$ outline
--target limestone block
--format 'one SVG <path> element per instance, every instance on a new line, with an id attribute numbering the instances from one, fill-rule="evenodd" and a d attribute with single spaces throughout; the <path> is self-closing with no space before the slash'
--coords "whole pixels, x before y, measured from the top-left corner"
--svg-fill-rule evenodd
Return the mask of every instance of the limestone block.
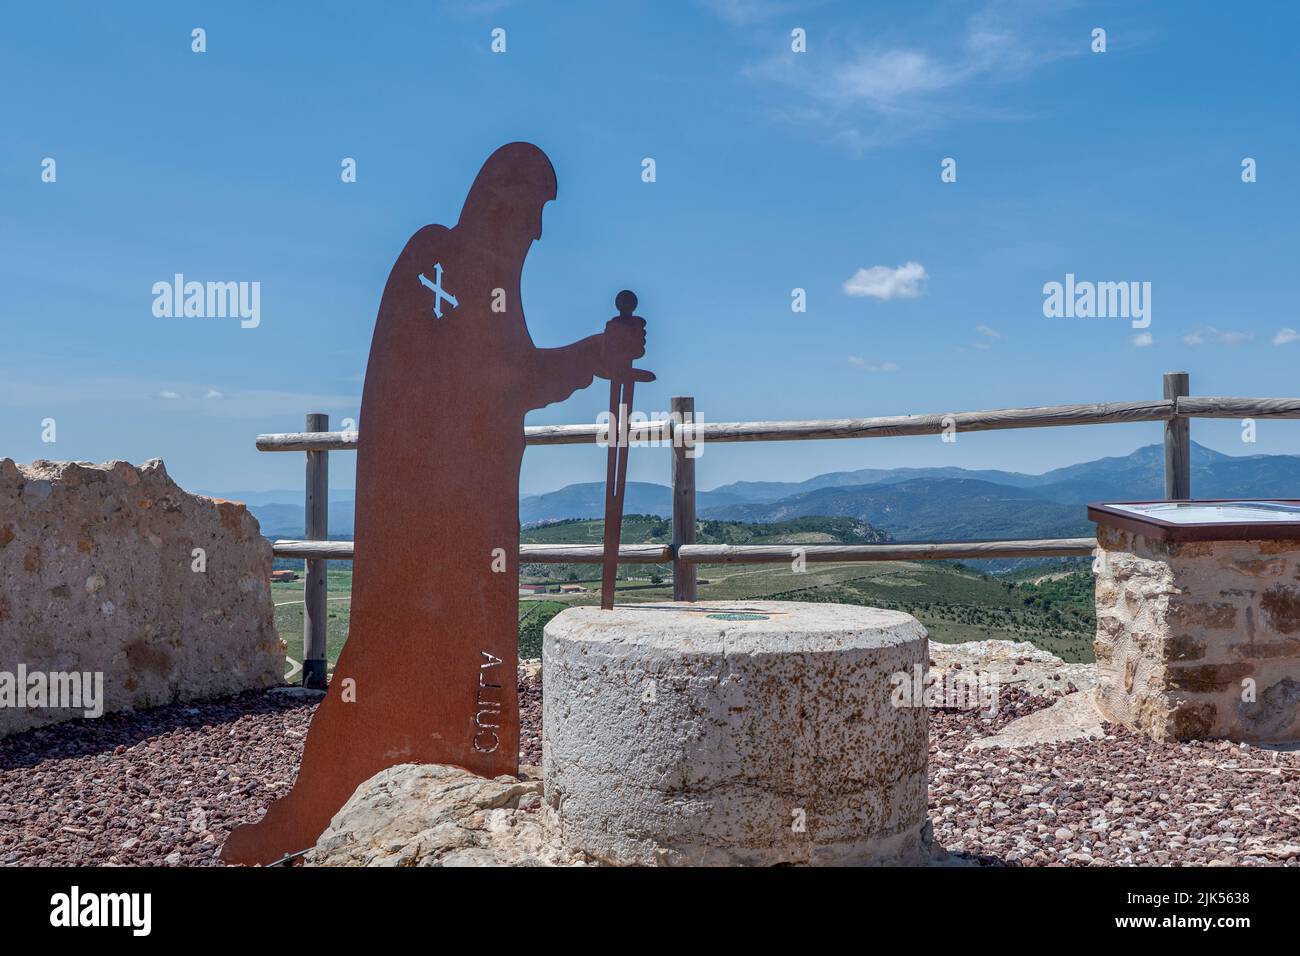
<path id="1" fill-rule="evenodd" d="M 285 648 L 275 631 L 269 581 L 272 553 L 254 518 L 242 504 L 188 494 L 173 482 L 159 459 L 138 468 L 120 460 L 104 464 L 38 461 L 27 467 L 0 458 L 0 674 L 63 673 L 102 674 L 104 711 L 141 708 L 271 686 L 283 681 Z M 82 710 L 21 707 L 0 705 L 0 735 L 84 715 Z"/>
<path id="2" fill-rule="evenodd" d="M 891 676 L 927 664 L 927 632 L 912 616 L 900 612 L 844 605 L 746 601 L 653 604 L 566 609 L 546 626 L 544 639 L 543 760 L 546 795 L 564 846 L 609 863 L 674 865 L 920 863 L 931 854 L 927 802 L 927 714 L 924 706 L 893 706 Z"/>

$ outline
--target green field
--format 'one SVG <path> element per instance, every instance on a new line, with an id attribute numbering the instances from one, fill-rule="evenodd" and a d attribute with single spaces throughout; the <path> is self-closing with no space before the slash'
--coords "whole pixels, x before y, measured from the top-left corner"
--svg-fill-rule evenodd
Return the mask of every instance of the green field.
<path id="1" fill-rule="evenodd" d="M 868 605 L 907 611 L 924 623 L 934 641 L 950 643 L 990 639 L 1026 640 L 1069 661 L 1091 661 L 1095 626 L 1092 576 L 1087 570 L 1059 571 L 1043 577 L 1024 570 L 1006 578 L 986 575 L 952 562 L 875 562 L 828 565 L 808 564 L 806 572 L 795 573 L 789 565 L 706 565 L 698 568 L 700 600 L 771 599 Z M 524 565 L 520 580 L 534 583 L 581 582 L 589 591 L 579 596 L 519 596 L 520 657 L 540 657 L 542 627 L 566 606 L 597 604 L 601 573 L 596 565 Z M 700 538 L 731 543 L 797 543 L 876 540 L 879 533 L 852 519 L 807 518 L 781 525 L 745 525 L 729 522 L 702 522 Z M 621 602 L 667 601 L 672 599 L 670 566 L 628 565 L 619 567 L 618 595 Z M 272 586 L 277 627 L 294 660 L 302 659 L 303 587 L 301 580 Z M 342 568 L 329 572 L 328 655 L 332 666 L 347 636 L 352 571 Z M 600 521 L 569 521 L 527 530 L 521 538 L 526 542 L 601 543 Z M 671 531 L 663 518 L 627 516 L 623 539 L 627 544 L 665 540 Z"/>
<path id="2" fill-rule="evenodd" d="M 278 633 L 288 646 L 287 656 L 299 664 L 303 658 L 304 598 L 304 582 L 300 580 L 288 583 L 271 583 L 272 597 L 275 606 L 274 619 Z M 347 639 L 350 614 L 351 570 L 332 570 L 328 571 L 327 655 L 331 669 Z"/>

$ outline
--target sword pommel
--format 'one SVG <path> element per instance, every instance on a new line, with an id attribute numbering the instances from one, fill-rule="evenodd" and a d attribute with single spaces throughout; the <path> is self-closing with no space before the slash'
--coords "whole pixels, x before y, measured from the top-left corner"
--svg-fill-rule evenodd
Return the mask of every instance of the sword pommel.
<path id="1" fill-rule="evenodd" d="M 621 317 L 630 317 L 635 310 L 638 304 L 637 296 L 630 290 L 623 290 L 618 293 L 615 300 L 616 307 Z"/>

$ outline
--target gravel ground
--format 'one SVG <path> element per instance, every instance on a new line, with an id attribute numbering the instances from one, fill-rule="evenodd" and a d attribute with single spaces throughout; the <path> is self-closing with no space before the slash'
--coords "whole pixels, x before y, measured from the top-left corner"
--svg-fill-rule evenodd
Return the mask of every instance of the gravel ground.
<path id="1" fill-rule="evenodd" d="M 930 710 L 930 811 L 937 843 L 959 857 L 987 865 L 1300 865 L 1300 754 L 1222 742 L 1158 743 L 1109 725 L 1105 739 L 1071 741 L 1011 750 L 965 751 L 973 740 L 1001 731 L 1011 720 L 1050 705 L 1056 699 L 1005 689 L 999 714 L 993 720 L 958 711 Z"/>
<path id="2" fill-rule="evenodd" d="M 1018 750 L 965 751 L 971 741 L 997 732 L 1012 720 L 1046 706 L 1053 700 L 1014 688 L 1004 692 L 1001 712 L 992 720 L 961 711 L 931 711 L 930 802 L 936 842 L 965 860 L 990 865 L 1217 864 L 1300 864 L 1300 755 L 1220 743 L 1158 744 L 1118 731 L 1101 740 L 1067 742 Z M 256 815 L 292 782 L 314 703 L 276 693 L 254 692 L 198 705 L 179 705 L 32 731 L 0 741 L 0 865 L 124 864 L 216 865 L 218 850 L 232 826 Z M 541 680 L 521 680 L 522 762 L 540 764 Z"/>
<path id="3" fill-rule="evenodd" d="M 521 726 L 520 743 L 520 763 L 540 766 L 542 762 L 542 685 L 540 677 L 533 679 L 520 677 L 519 686 L 519 701 Z"/>
<path id="4" fill-rule="evenodd" d="M 259 691 L 194 705 L 176 705 L 135 713 L 124 713 L 22 733 L 0 741 L 0 865 L 33 864 L 212 865 L 230 828 L 247 818 L 255 818 L 293 779 L 315 702 Z"/>

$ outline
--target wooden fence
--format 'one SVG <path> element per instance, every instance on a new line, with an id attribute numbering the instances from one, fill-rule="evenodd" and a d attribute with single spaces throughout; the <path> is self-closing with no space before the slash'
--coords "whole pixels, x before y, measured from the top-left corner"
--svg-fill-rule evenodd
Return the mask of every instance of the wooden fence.
<path id="1" fill-rule="evenodd" d="M 872 438 L 1131 422 L 1164 421 L 1165 498 L 1190 499 L 1190 418 L 1300 418 L 1300 398 L 1190 397 L 1187 372 L 1165 373 L 1162 399 L 1115 403 L 1061 405 L 940 414 L 828 420 L 694 423 L 692 397 L 674 397 L 671 418 L 632 426 L 629 440 L 672 444 L 672 544 L 619 546 L 619 563 L 672 563 L 674 599 L 696 600 L 696 565 L 718 563 L 790 563 L 797 547 L 806 562 L 834 562 L 1088 556 L 1096 540 L 1083 538 L 865 545 L 703 545 L 694 543 L 696 507 L 695 460 L 690 453 L 692 443 Z M 327 541 L 328 452 L 357 450 L 358 432 L 329 432 L 327 415 L 309 414 L 305 432 L 258 435 L 258 450 L 307 452 L 305 540 L 276 540 L 274 554 L 306 559 L 303 681 L 306 686 L 325 686 L 327 561 L 353 558 L 353 542 Z M 593 444 L 605 438 L 605 425 L 536 425 L 524 428 L 527 445 Z M 520 562 L 561 563 L 600 563 L 604 551 L 599 545 L 529 545 L 520 545 Z"/>

